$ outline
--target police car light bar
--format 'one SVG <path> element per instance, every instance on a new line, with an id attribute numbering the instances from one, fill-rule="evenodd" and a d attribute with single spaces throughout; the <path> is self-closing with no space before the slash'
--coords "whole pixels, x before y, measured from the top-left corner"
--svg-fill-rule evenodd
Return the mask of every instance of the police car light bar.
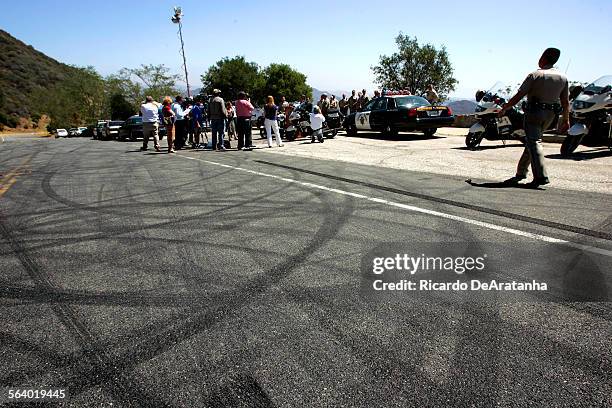
<path id="1" fill-rule="evenodd" d="M 387 96 L 406 95 L 412 95 L 410 91 L 408 90 L 383 90 L 382 95 Z"/>

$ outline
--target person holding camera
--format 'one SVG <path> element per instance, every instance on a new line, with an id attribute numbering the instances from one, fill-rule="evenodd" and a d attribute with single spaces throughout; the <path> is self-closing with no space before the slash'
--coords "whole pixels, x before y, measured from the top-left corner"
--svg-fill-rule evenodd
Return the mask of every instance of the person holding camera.
<path id="1" fill-rule="evenodd" d="M 248 100 L 245 92 L 241 91 L 238 95 L 238 99 L 235 103 L 235 107 L 237 119 L 236 129 L 238 136 L 238 150 L 247 150 L 252 148 L 252 142 L 251 115 L 254 108 L 250 101 Z"/>

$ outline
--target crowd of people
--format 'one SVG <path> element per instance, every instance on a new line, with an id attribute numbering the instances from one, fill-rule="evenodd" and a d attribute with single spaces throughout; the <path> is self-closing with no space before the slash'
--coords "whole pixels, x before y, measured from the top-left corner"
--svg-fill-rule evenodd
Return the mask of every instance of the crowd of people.
<path id="1" fill-rule="evenodd" d="M 171 153 L 187 147 L 202 148 L 209 144 L 208 135 L 205 129 L 210 128 L 212 139 L 211 150 L 224 151 L 231 146 L 231 140 L 236 140 L 238 150 L 249 150 L 253 148 L 251 119 L 254 108 L 246 92 L 240 92 L 236 101 L 224 101 L 220 90 L 214 88 L 211 99 L 199 96 L 194 99 L 176 96 L 174 100 L 170 97 L 165 97 L 160 105 L 149 96 L 141 106 L 141 115 L 143 119 L 143 151 L 148 149 L 148 143 L 151 138 L 156 151 L 161 151 L 158 134 L 160 125 L 167 129 L 167 152 Z M 310 113 L 311 125 L 313 131 L 312 140 L 323 140 L 321 128 L 329 111 L 338 111 L 344 116 L 362 109 L 371 99 L 364 88 L 360 93 L 353 90 L 348 99 L 344 93 L 339 101 L 334 95 L 323 94 Z M 280 112 L 288 117 L 294 107 L 282 95 L 277 106 L 273 96 L 268 96 L 263 111 L 263 125 L 266 133 L 268 147 L 272 147 L 274 139 L 278 148 L 283 146 L 277 119 Z M 439 97 L 431 84 L 424 96 L 432 103 L 438 102 Z M 382 92 L 375 90 L 372 99 L 380 97 Z M 301 96 L 299 104 L 307 102 L 306 94 Z"/>
<path id="2" fill-rule="evenodd" d="M 210 128 L 212 150 L 223 151 L 230 147 L 232 140 L 236 140 L 238 150 L 248 150 L 254 148 L 252 140 L 252 126 L 251 122 L 252 114 L 255 109 L 246 93 L 240 92 L 236 101 L 224 101 L 220 90 L 214 89 L 211 98 L 199 97 L 193 99 L 176 96 L 174 100 L 170 97 L 165 97 L 161 104 L 155 101 L 151 96 L 147 96 L 145 101 L 141 106 L 140 112 L 143 122 L 143 142 L 142 151 L 147 151 L 149 140 L 153 140 L 155 151 L 161 151 L 159 140 L 159 126 L 164 126 L 167 131 L 167 152 L 171 153 L 189 147 L 194 149 L 206 147 L 209 143 L 208 136 L 206 129 Z M 289 105 L 282 96 L 280 107 L 276 105 L 273 97 L 269 96 L 264 107 L 265 127 L 267 133 L 268 147 L 272 147 L 272 135 L 276 136 L 276 143 L 278 147 L 283 147 L 277 121 L 278 110 L 286 109 Z"/>

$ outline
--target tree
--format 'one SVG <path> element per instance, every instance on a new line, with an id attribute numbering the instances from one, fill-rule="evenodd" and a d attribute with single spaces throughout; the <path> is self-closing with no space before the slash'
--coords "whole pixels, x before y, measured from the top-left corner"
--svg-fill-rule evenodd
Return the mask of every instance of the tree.
<path id="1" fill-rule="evenodd" d="M 458 82 L 453 76 L 453 68 L 444 45 L 439 50 L 430 44 L 420 46 L 416 37 L 412 38 L 401 33 L 395 39 L 399 51 L 389 56 L 381 55 L 377 66 L 372 67 L 376 81 L 382 88 L 393 89 L 408 89 L 411 93 L 419 95 L 425 92 L 429 84 L 432 84 L 442 98 L 446 97 L 449 92 L 453 91 Z"/>
<path id="2" fill-rule="evenodd" d="M 161 100 L 164 96 L 168 96 L 177 94 L 176 83 L 179 79 L 179 76 L 175 74 L 170 74 L 170 69 L 166 67 L 162 64 L 158 65 L 149 64 L 149 65 L 142 64 L 139 68 L 129 69 L 124 67 L 119 73 L 120 77 L 130 79 L 134 75 L 144 86 L 143 93 L 147 96 L 148 95 L 152 96 L 154 100 Z"/>
<path id="3" fill-rule="evenodd" d="M 105 108 L 104 91 L 105 83 L 102 77 L 97 73 L 93 67 L 87 67 L 81 68 L 75 67 L 74 73 L 46 89 L 41 89 L 33 93 L 32 98 L 36 107 L 36 114 L 47 114 L 51 119 L 50 128 L 64 127 L 74 127 L 89 123 L 103 115 Z"/>
<path id="4" fill-rule="evenodd" d="M 255 63 L 246 61 L 244 56 L 237 56 L 233 58 L 224 58 L 218 61 L 207 70 L 205 74 L 201 75 L 201 80 L 203 84 L 203 92 L 210 94 L 215 87 L 220 90 L 224 98 L 228 100 L 233 100 L 237 99 L 238 93 L 242 91 L 249 93 L 256 100 L 261 99 L 262 79 L 259 66 Z"/>
<path id="5" fill-rule="evenodd" d="M 132 80 L 131 78 L 131 74 L 128 69 L 124 68 L 117 73 L 107 77 L 105 81 L 105 98 L 107 102 L 107 106 L 110 110 L 110 101 L 114 95 L 122 95 L 127 102 L 135 109 L 141 104 L 145 96 L 145 91 L 143 85 Z"/>
<path id="6" fill-rule="evenodd" d="M 138 111 L 140 105 L 148 95 L 159 101 L 165 96 L 173 96 L 179 93 L 175 85 L 179 75 L 170 74 L 170 69 L 162 65 L 143 65 L 138 68 L 123 68 L 115 74 L 108 76 L 105 81 L 106 85 L 105 91 L 106 111 L 107 116 L 114 118 L 121 118 L 128 114 L 128 116 Z"/>
<path id="7" fill-rule="evenodd" d="M 277 99 L 281 96 L 285 96 L 287 100 L 299 100 L 301 95 L 307 95 L 310 99 L 312 92 L 312 88 L 306 84 L 307 76 L 293 69 L 288 64 L 277 64 L 273 63 L 262 71 L 263 81 L 263 87 L 260 93 L 264 96 L 271 95 Z"/>
<path id="8" fill-rule="evenodd" d="M 136 113 L 136 110 L 132 104 L 126 100 L 123 94 L 115 94 L 111 95 L 109 103 L 110 118 L 113 120 L 125 120 Z"/>

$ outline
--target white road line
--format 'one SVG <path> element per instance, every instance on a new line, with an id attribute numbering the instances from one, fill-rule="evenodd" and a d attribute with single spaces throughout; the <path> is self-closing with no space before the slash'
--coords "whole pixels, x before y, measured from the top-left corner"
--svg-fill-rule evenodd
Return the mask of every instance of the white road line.
<path id="1" fill-rule="evenodd" d="M 264 177 L 275 179 L 289 183 L 298 184 L 302 186 L 366 200 L 372 202 L 411 211 L 456 221 L 489 229 L 550 243 L 566 245 L 571 247 L 606 256 L 612 257 L 612 251 L 605 249 L 582 244 L 566 240 L 529 232 L 481 221 L 471 219 L 451 214 L 400 203 L 384 199 L 351 192 L 308 182 L 306 182 L 248 169 L 193 157 L 184 156 L 179 154 L 175 156 L 186 159 L 198 161 L 209 164 L 252 174 Z"/>

